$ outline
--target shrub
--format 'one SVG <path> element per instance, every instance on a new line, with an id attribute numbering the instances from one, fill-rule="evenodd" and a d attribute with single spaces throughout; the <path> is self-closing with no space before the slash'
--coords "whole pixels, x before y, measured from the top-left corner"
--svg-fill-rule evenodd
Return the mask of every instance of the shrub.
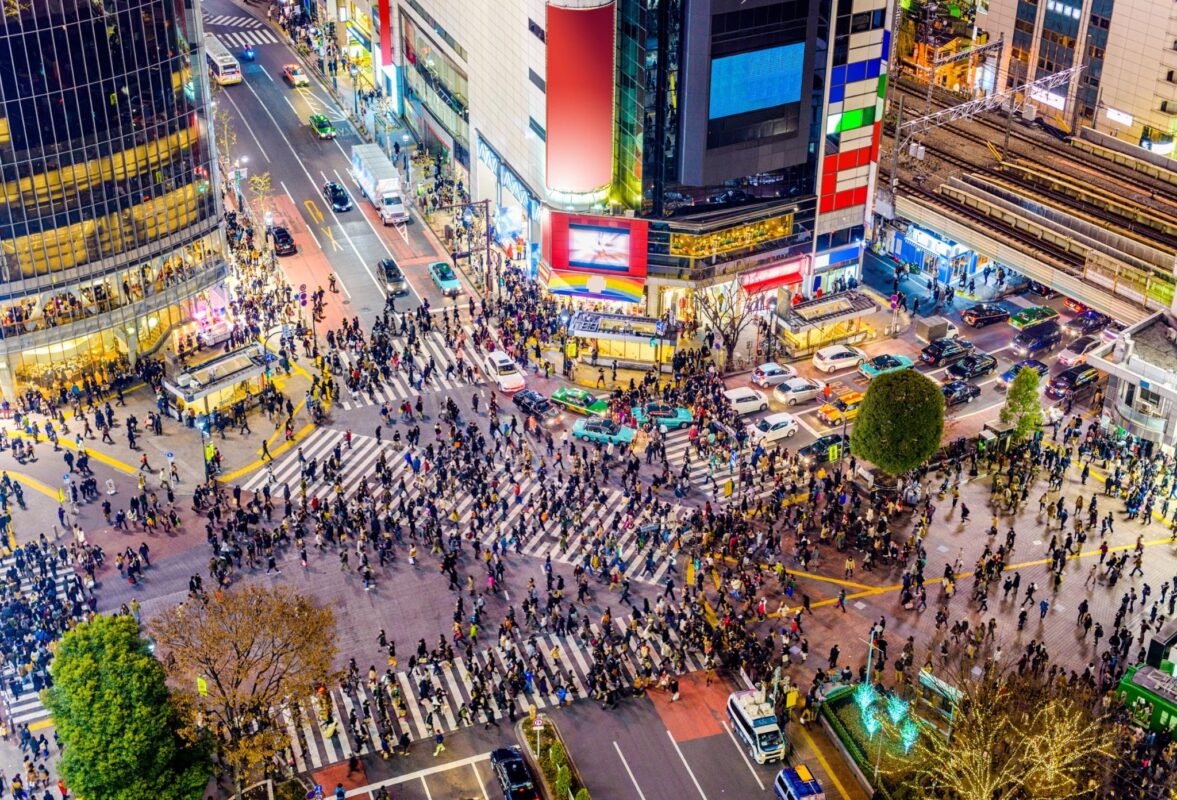
<path id="1" fill-rule="evenodd" d="M 548 751 L 548 759 L 552 768 L 557 771 L 566 765 L 567 761 L 566 752 L 562 743 L 558 741 L 554 741 Z"/>
<path id="2" fill-rule="evenodd" d="M 566 798 L 570 794 L 572 777 L 568 765 L 559 767 L 555 782 L 555 789 L 556 793 L 559 798 Z"/>

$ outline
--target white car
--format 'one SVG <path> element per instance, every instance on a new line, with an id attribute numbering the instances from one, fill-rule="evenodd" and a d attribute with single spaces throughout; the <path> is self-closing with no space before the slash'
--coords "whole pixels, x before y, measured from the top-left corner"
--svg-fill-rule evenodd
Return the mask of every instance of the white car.
<path id="1" fill-rule="evenodd" d="M 792 366 L 778 364 L 774 362 L 767 362 L 754 369 L 751 378 L 753 384 L 763 387 L 774 386 L 796 375 L 796 371 Z"/>
<path id="2" fill-rule="evenodd" d="M 778 385 L 773 392 L 773 397 L 778 401 L 790 407 L 818 398 L 823 395 L 827 384 L 823 381 L 801 377 L 794 377 Z"/>
<path id="3" fill-rule="evenodd" d="M 800 425 L 796 417 L 788 412 L 778 412 L 767 416 L 748 426 L 748 432 L 752 443 L 759 445 L 769 445 L 794 436 L 798 432 Z"/>
<path id="4" fill-rule="evenodd" d="M 493 377 L 501 391 L 508 394 L 516 392 L 525 387 L 526 383 L 524 375 L 511 357 L 500 351 L 494 351 L 489 354 L 489 361 Z"/>
<path id="5" fill-rule="evenodd" d="M 1085 335 L 1077 338 L 1068 345 L 1057 357 L 1057 363 L 1062 366 L 1069 367 L 1085 363 L 1090 352 L 1104 343 L 1099 335 Z"/>
<path id="6" fill-rule="evenodd" d="M 855 347 L 844 345 L 833 345 L 818 350 L 814 355 L 812 362 L 815 368 L 820 371 L 829 374 L 840 370 L 859 366 L 867 360 L 866 353 Z"/>
<path id="7" fill-rule="evenodd" d="M 769 408 L 766 395 L 758 390 L 747 388 L 736 388 L 724 391 L 724 395 L 728 400 L 736 414 L 743 415 L 760 411 L 765 411 Z"/>

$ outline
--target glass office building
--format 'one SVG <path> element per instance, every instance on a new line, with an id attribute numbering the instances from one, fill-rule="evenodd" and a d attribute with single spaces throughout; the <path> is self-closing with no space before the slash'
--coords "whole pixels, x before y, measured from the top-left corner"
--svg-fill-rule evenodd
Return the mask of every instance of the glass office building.
<path id="1" fill-rule="evenodd" d="M 17 6 L 0 18 L 0 173 L 4 201 L 0 206 L 0 391 L 7 400 L 29 388 L 55 393 L 75 385 L 104 384 L 165 344 L 169 332 L 206 312 L 210 291 L 225 276 L 221 215 L 207 115 L 208 99 L 198 7 L 183 0 L 39 0 Z"/>

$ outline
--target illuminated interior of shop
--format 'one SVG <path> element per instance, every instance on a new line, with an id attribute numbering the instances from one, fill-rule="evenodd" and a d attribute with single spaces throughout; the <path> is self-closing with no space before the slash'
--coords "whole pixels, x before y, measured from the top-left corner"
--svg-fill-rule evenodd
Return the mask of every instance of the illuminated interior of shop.
<path id="1" fill-rule="evenodd" d="M 874 329 L 862 317 L 821 326 L 808 326 L 796 332 L 781 327 L 779 333 L 786 350 L 790 355 L 799 357 L 810 354 L 823 347 L 834 344 L 856 344 L 873 339 L 876 335 Z"/>
<path id="2" fill-rule="evenodd" d="M 591 355 L 595 346 L 598 353 L 597 360 L 598 366 L 608 367 L 611 360 L 616 359 L 620 361 L 651 363 L 659 362 L 668 363 L 672 360 L 675 348 L 668 344 L 661 344 L 656 347 L 647 342 L 612 339 L 592 339 L 578 338 L 577 347 L 585 364 L 591 363 Z"/>
<path id="3" fill-rule="evenodd" d="M 697 234 L 675 233 L 671 234 L 670 255 L 674 256 L 694 258 L 725 254 L 753 247 L 765 242 L 786 238 L 792 234 L 793 226 L 793 214 L 787 214 L 706 234 Z"/>

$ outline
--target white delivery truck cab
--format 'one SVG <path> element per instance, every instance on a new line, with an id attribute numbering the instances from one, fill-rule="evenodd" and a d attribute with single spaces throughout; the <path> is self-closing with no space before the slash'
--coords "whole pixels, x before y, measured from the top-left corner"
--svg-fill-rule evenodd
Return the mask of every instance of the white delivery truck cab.
<path id="1" fill-rule="evenodd" d="M 352 173 L 360 189 L 361 194 L 376 208 L 384 225 L 403 224 L 411 221 L 410 215 L 404 196 L 399 171 L 383 152 L 379 145 L 371 144 L 353 146 L 351 155 Z"/>
<path id="2" fill-rule="evenodd" d="M 772 705 L 766 701 L 762 693 L 752 690 L 744 690 L 731 693 L 727 705 L 727 712 L 734 731 L 747 748 L 750 756 L 761 764 L 777 761 L 783 761 L 787 751 L 787 743 L 779 726 Z"/>
<path id="3" fill-rule="evenodd" d="M 804 764 L 798 764 L 795 768 L 784 768 L 778 773 L 774 782 L 774 790 L 777 800 L 826 800 L 826 795 L 820 783 Z"/>

